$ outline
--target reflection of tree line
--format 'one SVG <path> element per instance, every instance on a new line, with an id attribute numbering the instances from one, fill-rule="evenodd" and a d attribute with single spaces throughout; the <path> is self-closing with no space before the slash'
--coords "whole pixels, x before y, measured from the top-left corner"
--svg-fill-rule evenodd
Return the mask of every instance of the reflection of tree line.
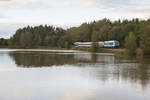
<path id="1" fill-rule="evenodd" d="M 21 67 L 19 66 L 26 67 L 36 67 L 49 66 L 56 65 L 75 64 L 81 63 L 85 64 L 92 63 L 106 63 L 107 60 L 109 63 L 109 59 L 104 59 L 107 58 L 111 58 L 111 59 L 113 58 L 112 63 L 114 63 L 114 59 L 113 56 L 109 56 L 107 57 L 104 55 L 99 55 L 101 56 L 94 54 L 66 54 L 48 54 L 48 51 L 47 53 L 37 52 L 22 52 L 24 53 L 20 52 L 14 52 L 9 54 L 13 59 L 18 66 Z"/>
<path id="2" fill-rule="evenodd" d="M 13 58 L 15 62 L 18 66 L 27 67 L 37 67 L 57 65 L 73 64 L 84 63 L 85 65 L 91 63 L 96 63 L 101 60 L 102 61 L 108 60 L 115 59 L 114 61 L 115 61 L 114 63 L 108 63 L 107 65 L 107 63 L 103 65 L 97 65 L 97 67 L 102 67 L 102 69 L 96 70 L 93 74 L 97 76 L 95 77 L 102 79 L 100 80 L 106 81 L 110 78 L 109 72 L 110 73 L 114 74 L 111 77 L 113 77 L 115 79 L 120 80 L 120 78 L 124 80 L 130 81 L 134 83 L 138 83 L 142 85 L 144 88 L 149 83 L 150 77 L 150 69 L 149 60 L 144 60 L 146 59 L 141 60 L 139 64 L 135 63 L 117 63 L 116 61 L 118 61 L 116 57 L 114 58 L 108 58 L 114 56 L 102 55 L 96 55 L 94 54 L 86 55 L 84 60 L 84 55 L 80 54 L 80 56 L 78 57 L 74 57 L 78 55 L 70 54 L 48 54 L 30 53 L 10 53 L 9 55 Z M 111 66 L 111 64 L 112 64 L 112 66 L 111 70 L 109 66 Z M 87 56 L 87 60 L 86 58 Z M 82 58 L 82 62 L 81 60 Z M 105 59 L 106 58 L 108 59 Z"/>
<path id="3" fill-rule="evenodd" d="M 122 60 L 126 60 L 125 59 L 118 57 L 114 55 L 115 56 L 105 55 L 100 55 L 92 54 L 91 57 L 91 62 L 93 63 L 102 62 L 103 65 L 96 64 L 96 66 L 100 68 L 100 69 L 96 71 L 95 70 L 93 74 L 98 78 L 104 82 L 106 82 L 111 76 L 114 79 L 119 81 L 120 79 L 124 79 L 123 80 L 132 82 L 133 84 L 137 83 L 135 84 L 140 84 L 143 88 L 144 90 L 150 82 L 150 58 L 143 59 L 139 60 L 139 63 L 136 62 L 134 58 L 134 60 L 129 59 L 129 62 L 126 58 L 127 62 L 122 62 Z M 113 75 L 109 74 L 112 73 Z"/>
<path id="4" fill-rule="evenodd" d="M 117 56 L 113 55 L 109 55 L 101 54 L 101 55 L 94 53 L 89 53 L 87 54 L 81 54 L 75 55 L 75 59 L 79 62 L 85 62 L 90 63 L 88 62 L 93 63 L 98 63 L 109 64 L 107 63 L 112 64 L 118 63 L 119 59 L 118 60 Z"/>
<path id="5" fill-rule="evenodd" d="M 119 82 L 121 82 L 121 79 L 123 83 L 130 83 L 134 85 L 138 84 L 144 89 L 146 89 L 150 82 L 150 65 L 148 64 L 144 64 L 143 62 L 139 64 L 131 63 L 131 65 L 116 64 L 112 66 L 114 67 L 112 69 L 110 64 L 110 66 L 106 64 L 106 65 L 99 66 L 99 70 L 93 71 L 95 72 L 90 75 L 94 75 L 96 79 L 97 78 L 105 83 L 106 82 L 111 79 L 115 80 Z"/>
<path id="6" fill-rule="evenodd" d="M 147 88 L 145 87 L 149 84 L 150 80 L 150 64 L 147 63 L 147 60 L 143 59 L 138 63 L 140 64 L 134 63 L 130 63 L 132 64 L 124 66 L 118 65 L 117 68 L 118 66 L 118 71 L 117 69 L 115 74 L 114 72 L 114 77 L 118 77 L 119 80 L 119 77 L 123 78 L 123 80 L 128 80 L 126 81 L 130 80 L 131 82 L 141 84 L 142 87 L 145 88 Z"/>
<path id="7" fill-rule="evenodd" d="M 20 66 L 25 67 L 37 67 L 48 66 L 57 65 L 55 66 L 59 65 L 70 64 L 74 64 L 75 62 L 74 55 L 60 55 L 62 54 L 53 55 L 55 54 L 51 55 L 46 54 L 30 53 L 10 53 L 10 55 L 14 60 L 16 64 L 20 67 Z"/>
<path id="8" fill-rule="evenodd" d="M 100 55 L 92 53 L 74 54 L 63 54 L 53 53 L 49 54 L 49 52 L 44 52 L 46 53 L 42 52 L 14 52 L 9 54 L 14 60 L 18 66 L 28 67 L 32 66 L 33 67 L 38 67 L 47 66 L 58 65 L 73 64 L 84 63 L 82 64 L 94 63 L 111 64 L 115 64 L 119 62 L 119 58 L 116 57 L 118 56 L 112 55 L 104 55 L 106 54 Z"/>

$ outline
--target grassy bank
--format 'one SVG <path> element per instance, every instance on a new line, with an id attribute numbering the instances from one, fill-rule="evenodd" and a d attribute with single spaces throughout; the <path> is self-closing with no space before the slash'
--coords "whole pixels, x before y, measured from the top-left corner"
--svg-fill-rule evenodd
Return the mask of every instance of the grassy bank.
<path id="1" fill-rule="evenodd" d="M 7 46 L 0 46 L 1 49 L 6 49 L 10 47 Z"/>
<path id="2" fill-rule="evenodd" d="M 110 49 L 106 48 L 99 48 L 97 52 L 100 53 L 111 53 L 124 54 L 125 50 L 126 49 L 112 49 L 108 48 Z M 83 47 L 72 47 L 72 50 L 78 50 L 91 52 L 91 48 Z"/>
<path id="3" fill-rule="evenodd" d="M 107 53 L 111 53 L 124 54 L 125 50 L 126 49 L 109 49 L 103 48 L 99 50 L 101 51 L 99 52 Z"/>

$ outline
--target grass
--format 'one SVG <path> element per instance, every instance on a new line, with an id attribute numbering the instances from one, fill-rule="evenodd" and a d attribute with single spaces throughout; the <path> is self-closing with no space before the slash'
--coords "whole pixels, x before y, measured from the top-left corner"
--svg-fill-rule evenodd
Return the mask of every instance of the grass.
<path id="1" fill-rule="evenodd" d="M 99 48 L 97 52 L 100 53 L 111 53 L 124 54 L 125 50 L 126 49 L 119 49 L 121 48 L 117 49 L 105 48 Z M 78 50 L 91 52 L 91 48 L 83 47 L 72 47 L 73 50 Z"/>

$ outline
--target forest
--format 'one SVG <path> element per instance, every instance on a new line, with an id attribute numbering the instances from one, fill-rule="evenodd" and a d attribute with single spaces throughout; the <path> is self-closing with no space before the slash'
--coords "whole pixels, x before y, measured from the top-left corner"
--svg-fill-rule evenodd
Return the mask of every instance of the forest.
<path id="1" fill-rule="evenodd" d="M 146 54 L 150 53 L 150 19 L 145 20 L 141 20 L 137 18 L 136 19 L 128 20 L 123 20 L 111 21 L 108 19 L 104 19 L 96 21 L 81 24 L 80 26 L 76 27 L 72 27 L 67 29 L 63 29 L 63 28 L 45 25 L 35 26 L 36 27 L 29 26 L 22 28 L 18 29 L 14 35 L 8 39 L 0 39 L 0 46 L 4 46 L 4 45 L 15 48 L 34 48 L 43 46 L 50 47 L 69 48 L 71 48 L 73 42 L 94 42 L 99 41 L 114 40 L 118 40 L 120 43 L 120 48 L 126 48 L 124 47 L 131 45 L 128 43 L 129 45 L 125 45 L 128 40 L 132 40 L 132 36 L 133 36 L 136 43 L 136 48 L 141 48 L 144 52 Z M 132 33 L 131 37 L 129 39 L 130 33 Z M 135 42 L 134 41 L 130 41 L 133 42 Z"/>

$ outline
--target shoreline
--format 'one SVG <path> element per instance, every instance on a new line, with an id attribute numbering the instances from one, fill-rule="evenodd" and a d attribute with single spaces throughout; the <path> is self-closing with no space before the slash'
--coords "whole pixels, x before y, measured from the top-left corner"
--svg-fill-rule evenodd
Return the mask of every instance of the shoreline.
<path id="1" fill-rule="evenodd" d="M 36 50 L 41 49 L 54 50 L 77 50 L 82 51 L 91 52 L 91 48 L 81 47 L 73 47 L 69 49 L 64 48 L 52 47 L 43 47 L 29 48 L 16 48 L 4 47 L 0 47 L 0 49 L 38 49 Z M 97 52 L 94 53 L 111 53 L 120 54 L 124 54 L 125 50 L 126 49 L 118 48 L 119 49 L 111 48 L 106 48 L 108 49 L 104 48 L 99 48 Z"/>

